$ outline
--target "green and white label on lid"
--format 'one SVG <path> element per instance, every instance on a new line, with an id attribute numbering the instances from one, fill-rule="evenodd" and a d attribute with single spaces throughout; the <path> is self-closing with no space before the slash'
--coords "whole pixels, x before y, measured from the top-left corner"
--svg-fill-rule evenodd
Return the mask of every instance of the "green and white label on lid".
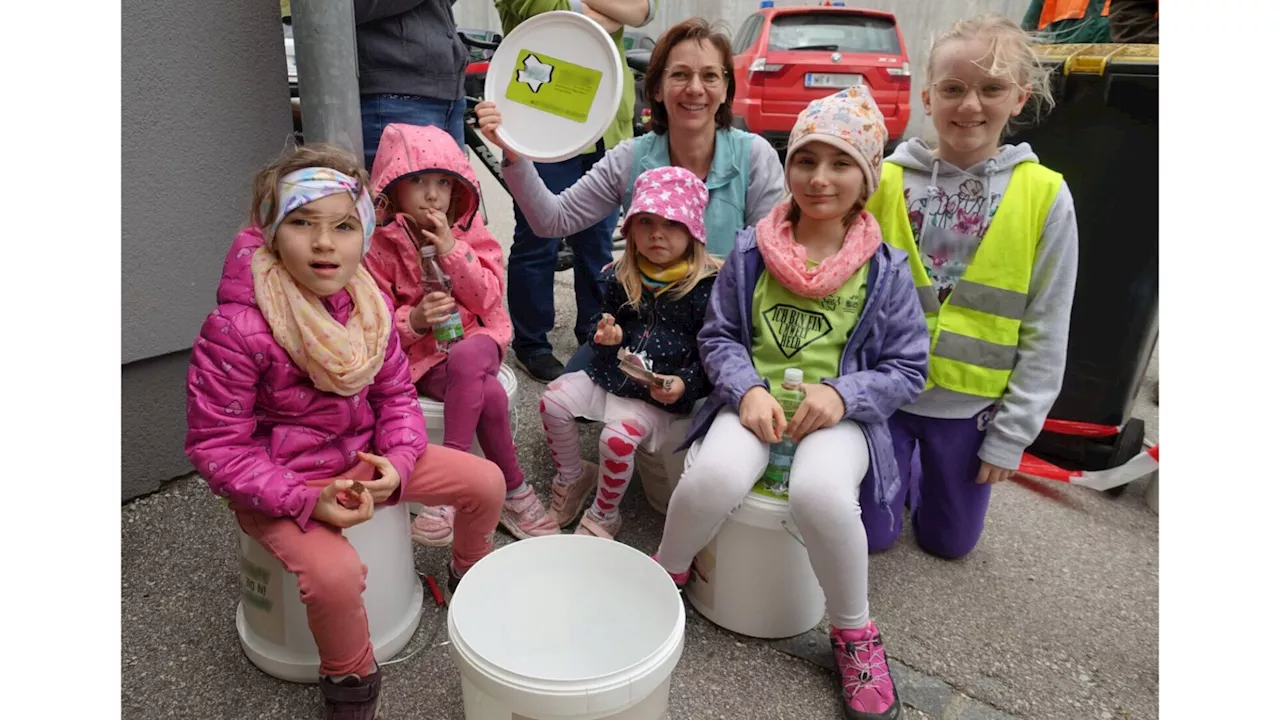
<path id="1" fill-rule="evenodd" d="M 571 63 L 542 53 L 520 49 L 515 70 L 504 97 L 510 100 L 579 123 L 586 123 L 603 76 L 601 71 Z"/>

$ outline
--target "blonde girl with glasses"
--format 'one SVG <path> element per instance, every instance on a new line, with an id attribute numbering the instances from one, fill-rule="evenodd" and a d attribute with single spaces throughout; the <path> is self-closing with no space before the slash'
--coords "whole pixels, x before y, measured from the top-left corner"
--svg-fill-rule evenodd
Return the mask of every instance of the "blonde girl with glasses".
<path id="1" fill-rule="evenodd" d="M 880 223 L 885 241 L 906 251 L 931 335 L 929 377 L 924 393 L 889 420 L 896 458 L 906 482 L 890 504 L 892 512 L 863 514 L 871 552 L 888 549 L 902 531 L 906 497 L 910 492 L 914 537 L 926 552 L 948 559 L 963 557 L 976 546 L 983 529 L 992 487 L 1010 476 L 1037 435 L 1061 388 L 1077 266 L 1077 228 L 1072 196 L 1061 175 L 1041 165 L 1028 143 L 1001 144 L 1010 124 L 1054 105 L 1046 72 L 1037 65 L 1027 34 L 1011 21 L 995 14 L 958 21 L 934 41 L 929 54 L 922 100 L 938 137 L 935 147 L 916 137 L 903 144 L 885 161 L 882 184 L 867 206 Z"/>

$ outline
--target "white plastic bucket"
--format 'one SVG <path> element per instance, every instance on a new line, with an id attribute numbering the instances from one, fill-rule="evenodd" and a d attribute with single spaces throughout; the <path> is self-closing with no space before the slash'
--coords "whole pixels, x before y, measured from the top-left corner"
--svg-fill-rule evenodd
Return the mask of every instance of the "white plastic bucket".
<path id="1" fill-rule="evenodd" d="M 282 680 L 304 683 L 318 683 L 320 657 L 307 623 L 305 607 L 301 601 L 296 576 L 285 571 L 282 565 L 256 541 L 241 532 L 239 537 L 242 599 L 237 609 L 236 626 L 243 650 L 252 663 L 266 673 Z M 409 536 L 409 513 L 404 504 L 379 507 L 370 520 L 343 531 L 367 568 L 366 589 L 363 594 L 375 658 L 379 661 L 389 660 L 407 644 L 418 626 L 423 600 L 423 589 L 415 570 L 412 545 Z"/>
<path id="2" fill-rule="evenodd" d="M 691 427 L 693 419 L 705 401 L 705 397 L 696 403 L 689 415 L 672 423 L 664 444 L 656 454 L 641 449 L 636 452 L 636 470 L 639 475 L 646 499 L 655 510 L 665 515 L 669 500 L 682 474 L 685 464 L 686 452 L 676 450 L 684 441 Z"/>
<path id="3" fill-rule="evenodd" d="M 785 638 L 808 632 L 820 622 L 825 612 L 825 597 L 810 564 L 808 555 L 785 501 L 751 492 L 725 522 L 710 543 L 698 554 L 686 593 L 692 606 L 709 621 L 732 632 L 756 638 Z M 686 467 L 690 466 L 701 443 L 700 439 L 690 449 L 685 461 Z"/>
<path id="4" fill-rule="evenodd" d="M 429 444 L 442 445 L 444 438 L 444 404 L 421 394 L 417 399 L 424 415 Z M 513 400 L 518 386 L 517 374 L 506 365 L 500 365 L 498 372 L 498 380 L 506 391 L 512 425 L 512 437 L 516 436 L 515 416 Z M 479 457 L 485 457 L 476 439 L 472 440 L 471 453 Z M 410 511 L 415 515 L 423 509 L 421 503 L 408 503 Z"/>
<path id="5" fill-rule="evenodd" d="M 666 717 L 670 676 L 683 650 L 685 615 L 680 595 L 669 575 L 649 557 L 626 545 L 591 536 L 555 535 L 528 539 L 502 547 L 481 560 L 465 575 L 450 604 L 447 621 L 451 655 L 460 673 L 466 720 L 657 720 Z"/>

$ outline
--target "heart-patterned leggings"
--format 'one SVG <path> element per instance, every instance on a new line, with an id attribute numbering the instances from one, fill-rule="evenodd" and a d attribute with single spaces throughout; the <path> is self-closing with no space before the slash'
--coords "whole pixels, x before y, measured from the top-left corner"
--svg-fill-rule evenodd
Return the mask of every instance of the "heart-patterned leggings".
<path id="1" fill-rule="evenodd" d="M 599 441 L 600 466 L 595 498 L 589 511 L 599 519 L 613 518 L 633 476 L 637 448 L 646 446 L 656 432 L 663 436 L 675 416 L 640 400 L 614 396 L 598 386 L 582 371 L 565 374 L 551 384 L 542 397 L 540 408 L 544 431 L 557 469 L 556 482 L 572 482 L 580 478 L 583 470 L 576 418 L 581 418 L 605 422 Z"/>

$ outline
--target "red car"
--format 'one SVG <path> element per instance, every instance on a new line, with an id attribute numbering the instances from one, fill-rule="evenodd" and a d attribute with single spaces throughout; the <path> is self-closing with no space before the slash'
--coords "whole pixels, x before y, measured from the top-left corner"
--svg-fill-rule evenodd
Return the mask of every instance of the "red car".
<path id="1" fill-rule="evenodd" d="M 809 102 L 854 85 L 868 85 L 886 121 L 889 149 L 902 140 L 910 115 L 911 75 L 904 42 L 894 15 L 885 11 L 845 8 L 842 3 L 776 8 L 770 0 L 763 0 L 761 10 L 746 18 L 733 43 L 736 90 L 732 108 L 738 127 L 762 135 L 783 153 L 797 116 Z"/>

